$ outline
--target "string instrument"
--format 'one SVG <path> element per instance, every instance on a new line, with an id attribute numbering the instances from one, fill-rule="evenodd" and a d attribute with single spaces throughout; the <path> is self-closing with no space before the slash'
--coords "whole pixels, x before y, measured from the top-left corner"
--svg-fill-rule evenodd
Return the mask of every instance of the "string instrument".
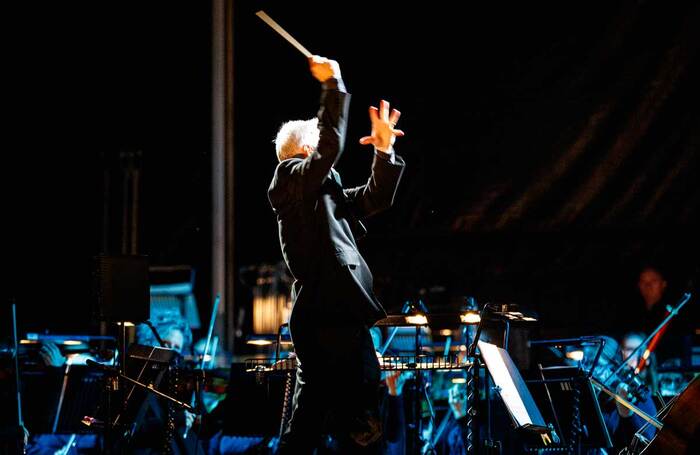
<path id="1" fill-rule="evenodd" d="M 595 366 L 590 365 L 593 355 L 583 361 L 579 366 L 585 370 L 593 369 L 592 378 L 614 391 L 624 392 L 623 398 L 633 404 L 645 401 L 649 398 L 651 392 L 642 377 L 635 373 L 634 369 L 605 353 L 602 349 L 606 341 L 617 345 L 613 339 L 604 340 L 600 337 L 582 337 L 569 339 L 532 341 L 530 345 L 552 345 L 553 347 L 569 345 L 583 346 L 584 348 L 603 342 L 599 347 L 600 359 L 593 360 Z M 561 349 L 551 349 L 547 352 L 555 355 L 559 359 L 567 364 L 571 364 Z M 624 388 L 617 387 L 624 384 Z"/>
<path id="2" fill-rule="evenodd" d="M 648 445 L 641 453 L 645 455 L 668 454 L 690 454 L 699 453 L 700 445 L 700 380 L 696 376 L 681 394 L 674 399 L 670 406 L 663 410 L 664 415 L 660 416 L 662 427 Z"/>
<path id="3" fill-rule="evenodd" d="M 200 429 L 203 416 L 203 414 L 210 412 L 218 404 L 220 400 L 213 400 L 213 405 L 208 399 L 206 404 L 205 402 L 204 383 L 207 377 L 205 370 L 208 357 L 211 359 L 215 358 L 215 352 L 210 353 L 210 347 L 212 347 L 212 342 L 213 332 L 221 296 L 217 293 L 212 309 L 204 350 L 201 355 L 201 360 L 198 369 L 191 370 L 197 373 L 194 378 L 194 386 L 190 400 L 191 406 L 197 410 Z M 187 428 L 182 435 L 183 440 L 187 439 L 189 428 Z M 218 345 L 218 337 L 214 337 L 215 341 L 214 348 Z"/>
<path id="4" fill-rule="evenodd" d="M 200 381 L 200 385 L 203 396 L 204 406 L 206 413 L 211 412 L 218 403 L 225 398 L 230 374 L 229 370 L 220 368 L 206 370 L 206 374 L 201 379 L 199 369 L 186 365 L 178 369 L 179 382 L 177 396 L 185 401 L 190 400 L 192 396 L 196 391 L 197 385 L 197 381 Z"/>
<path id="5" fill-rule="evenodd" d="M 604 367 L 596 369 L 593 376 L 601 382 L 613 390 L 624 391 L 624 398 L 633 404 L 646 401 L 649 397 L 651 392 L 648 386 L 640 376 L 634 373 L 633 368 L 627 368 L 617 373 L 613 372 L 613 364 L 609 364 Z M 617 389 L 621 385 L 625 385 L 625 389 Z"/>
<path id="6" fill-rule="evenodd" d="M 0 433 L 0 451 L 3 453 L 24 453 L 29 435 L 25 426 L 22 413 L 21 388 L 18 356 L 19 348 L 17 333 L 16 305 L 13 301 L 11 308 L 11 327 L 11 345 L 0 349 L 0 360 L 9 359 L 10 367 L 6 370 L 0 370 L 0 383 L 8 379 L 7 376 L 12 376 L 8 382 L 13 383 L 0 395 L 4 398 L 10 398 L 6 395 L 13 395 L 12 399 L 7 401 L 14 401 L 14 411 L 10 411 L 11 416 L 10 421 L 1 422 L 4 427 Z M 4 366 L 4 360 L 0 366 Z M 5 395 L 6 391 L 11 393 Z M 5 405 L 11 404 L 6 402 Z"/>

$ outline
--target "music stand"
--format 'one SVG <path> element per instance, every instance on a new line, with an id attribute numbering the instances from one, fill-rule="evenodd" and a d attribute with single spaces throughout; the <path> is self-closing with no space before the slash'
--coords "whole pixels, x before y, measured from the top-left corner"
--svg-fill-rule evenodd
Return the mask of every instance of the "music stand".
<path id="1" fill-rule="evenodd" d="M 161 383 L 172 361 L 176 358 L 177 354 L 174 350 L 166 348 L 133 344 L 130 348 L 128 354 L 129 362 L 126 374 L 137 381 L 147 385 L 151 388 L 158 390 Z M 140 416 L 144 412 L 143 407 L 149 395 L 149 391 L 134 384 L 125 384 L 125 391 L 124 400 L 121 412 L 115 417 L 114 426 L 121 425 L 131 426 L 138 425 Z"/>
<path id="2" fill-rule="evenodd" d="M 541 434 L 547 434 L 551 431 L 547 426 L 526 384 L 506 350 L 484 341 L 478 341 L 479 351 L 488 371 L 493 379 L 496 388 L 506 407 L 517 429 L 532 431 Z"/>
<path id="3" fill-rule="evenodd" d="M 598 448 L 612 448 L 612 442 L 606 427 L 595 391 L 586 372 L 575 366 L 555 366 L 540 369 L 543 379 L 529 381 L 534 398 L 543 410 L 548 421 L 557 423 L 561 442 L 558 446 L 573 448 L 576 453 L 580 453 L 581 449 Z"/>

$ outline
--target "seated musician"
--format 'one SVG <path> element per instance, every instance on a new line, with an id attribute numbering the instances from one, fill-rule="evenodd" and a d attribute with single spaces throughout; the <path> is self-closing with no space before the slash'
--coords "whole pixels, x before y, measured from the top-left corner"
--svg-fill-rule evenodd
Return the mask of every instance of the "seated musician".
<path id="1" fill-rule="evenodd" d="M 619 326 L 627 331 L 640 330 L 648 334 L 657 329 L 669 314 L 670 309 L 676 306 L 682 295 L 679 281 L 677 276 L 675 285 L 672 285 L 663 269 L 655 265 L 647 265 L 642 268 L 639 274 L 637 285 L 638 293 L 635 303 L 620 316 Z M 689 348 L 692 344 L 693 335 L 697 329 L 698 319 L 697 305 L 686 305 L 677 316 L 661 329 L 649 343 L 648 347 L 654 352 L 660 362 L 676 357 L 685 352 L 689 352 Z M 689 363 L 691 359 L 687 358 L 682 360 Z"/>
<path id="2" fill-rule="evenodd" d="M 382 373 L 384 389 L 382 393 L 381 409 L 382 413 L 384 431 L 383 436 L 382 452 L 386 454 L 402 454 L 406 453 L 406 424 L 404 404 L 403 388 L 407 378 L 412 374 L 406 371 L 387 371 Z M 373 327 L 370 332 L 374 346 L 378 356 L 382 345 L 382 337 L 381 330 L 377 327 Z"/>
<path id="3" fill-rule="evenodd" d="M 51 341 L 41 341 L 42 346 L 39 351 L 40 356 L 44 364 L 48 367 L 60 368 L 70 363 L 70 365 L 86 365 L 86 360 L 93 360 L 108 365 L 112 365 L 115 359 L 113 355 L 113 351 L 108 351 L 110 355 L 105 358 L 97 357 L 88 352 L 81 352 L 71 353 L 64 355 L 58 345 Z"/>
<path id="4" fill-rule="evenodd" d="M 404 406 L 403 389 L 406 380 L 410 373 L 403 371 L 388 371 L 383 374 L 384 384 L 386 388 L 382 403 L 382 410 L 384 430 L 383 440 L 384 438 L 383 451 L 386 454 L 403 454 L 406 450 L 406 426 Z"/>
<path id="5" fill-rule="evenodd" d="M 69 447 L 76 451 L 97 451 L 100 444 L 99 436 L 95 434 L 70 434 L 62 430 L 63 426 L 57 426 L 55 431 L 57 408 L 64 407 L 68 404 L 60 399 L 66 394 L 64 380 L 68 378 L 70 367 L 77 365 L 85 365 L 87 359 L 93 360 L 106 364 L 113 364 L 115 358 L 105 358 L 86 352 L 75 352 L 65 353 L 54 341 L 42 340 L 38 355 L 46 368 L 39 376 L 33 375 L 29 382 L 25 383 L 25 396 L 29 397 L 24 402 L 24 411 L 27 425 L 32 432 L 31 437 L 28 441 L 26 453 L 34 455 L 39 454 L 55 454 Z M 41 384 L 32 380 L 41 377 Z"/>
<path id="6" fill-rule="evenodd" d="M 466 388 L 466 384 L 455 384 L 449 389 L 448 396 L 448 402 L 453 418 L 449 420 L 447 427 L 444 431 L 442 437 L 438 439 L 435 449 L 437 453 L 442 454 L 459 455 L 466 454 L 465 442 L 467 425 L 465 421 L 467 413 Z"/>
<path id="7" fill-rule="evenodd" d="M 187 441 L 187 434 L 192 431 L 192 426 L 195 420 L 195 414 L 188 411 L 175 408 L 170 412 L 166 403 L 149 393 L 145 402 L 146 409 L 142 423 L 133 438 L 133 446 L 129 449 L 134 453 L 144 454 L 159 453 L 165 449 L 165 440 L 171 436 L 167 433 L 172 432 L 172 437 L 167 446 L 170 453 L 198 453 L 194 447 L 198 443 L 191 437 Z M 174 350 L 179 354 L 190 351 L 192 343 L 192 334 L 188 324 L 182 317 L 164 317 L 154 321 L 154 328 L 162 340 L 164 346 Z M 161 345 L 150 327 L 141 323 L 137 328 L 136 334 L 137 344 L 157 346 Z"/>
<path id="8" fill-rule="evenodd" d="M 655 433 L 655 427 L 646 424 L 646 420 L 623 405 L 613 400 L 604 399 L 605 395 L 600 395 L 601 408 L 606 426 L 613 442 L 614 449 L 613 453 L 617 453 L 628 446 L 632 441 L 636 433 L 645 427 L 641 433 L 646 439 L 651 439 Z M 634 337 L 638 337 L 638 334 L 630 334 L 629 339 L 623 340 L 623 348 L 621 349 L 615 340 L 607 337 L 603 352 L 600 358 L 594 374 L 601 382 L 607 382 L 615 387 L 615 392 L 625 398 L 632 387 L 622 380 L 608 380 L 615 368 L 623 359 L 623 349 L 628 349 L 624 352 L 630 353 Z M 639 398 L 634 404 L 638 409 L 653 417 L 655 416 L 657 411 L 650 392 Z M 620 378 L 625 376 L 620 374 Z"/>

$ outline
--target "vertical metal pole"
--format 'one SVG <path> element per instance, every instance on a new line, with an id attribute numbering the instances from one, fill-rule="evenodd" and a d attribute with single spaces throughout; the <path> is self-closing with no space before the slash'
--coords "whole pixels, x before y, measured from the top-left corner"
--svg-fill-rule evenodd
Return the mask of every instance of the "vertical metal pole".
<path id="1" fill-rule="evenodd" d="M 131 186 L 130 217 L 130 246 L 129 254 L 136 255 L 139 253 L 139 245 L 140 201 L 140 180 L 141 152 L 135 152 L 135 161 L 134 166 L 131 170 L 131 177 L 130 182 Z"/>
<path id="2" fill-rule="evenodd" d="M 13 300 L 12 307 L 12 327 L 14 366 L 17 406 L 17 423 L 19 427 L 23 428 L 24 426 L 22 411 L 21 394 L 21 376 L 19 370 L 19 350 L 17 326 L 16 304 Z"/>
<path id="3" fill-rule="evenodd" d="M 121 352 L 119 366 L 119 372 L 125 375 L 129 374 L 126 369 L 126 361 L 127 357 L 126 352 L 126 321 L 122 321 L 117 324 L 120 324 L 120 350 Z"/>
<path id="4" fill-rule="evenodd" d="M 421 394 L 422 382 L 421 369 L 416 369 L 414 377 L 414 393 L 413 398 L 415 425 L 415 436 L 413 449 L 417 452 L 422 449 L 422 435 L 423 427 L 422 423 Z M 419 365 L 421 349 L 420 342 L 421 326 L 416 324 L 415 345 L 415 363 Z"/>
<path id="5" fill-rule="evenodd" d="M 235 270 L 234 253 L 234 159 L 234 155 L 233 94 L 233 36 L 234 0 L 226 0 L 225 18 L 225 86 L 226 90 L 225 103 L 225 148 L 226 208 L 226 281 L 225 286 L 228 297 L 225 301 L 226 307 L 226 333 L 229 352 L 234 353 L 234 338 L 235 334 L 234 305 Z"/>
<path id="6" fill-rule="evenodd" d="M 234 330 L 234 256 L 233 233 L 234 219 L 233 174 L 233 0 L 212 0 L 212 288 L 211 295 L 220 294 L 224 304 L 219 307 L 216 328 L 216 334 L 223 340 L 228 352 L 233 352 Z"/>
<path id="7" fill-rule="evenodd" d="M 111 228 L 111 214 L 110 210 L 111 204 L 112 184 L 110 171 L 105 154 L 102 155 L 103 177 L 103 185 L 102 192 L 103 196 L 102 215 L 102 226 L 101 249 L 102 254 L 108 255 L 112 252 L 110 238 Z M 101 335 L 105 335 L 107 333 L 101 333 Z"/>
<path id="8" fill-rule="evenodd" d="M 129 208 L 131 184 L 130 179 L 131 175 L 129 171 L 128 157 L 127 152 L 122 152 L 120 155 L 122 175 L 122 219 L 121 242 L 120 253 L 124 255 L 128 254 L 130 242 L 129 237 L 130 229 L 129 216 L 131 212 Z"/>

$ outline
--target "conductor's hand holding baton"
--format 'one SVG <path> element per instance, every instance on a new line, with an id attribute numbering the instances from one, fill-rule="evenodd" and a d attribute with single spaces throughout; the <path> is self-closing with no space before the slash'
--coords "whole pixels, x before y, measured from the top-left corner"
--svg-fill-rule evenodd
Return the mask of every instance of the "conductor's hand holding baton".
<path id="1" fill-rule="evenodd" d="M 324 57 L 313 55 L 308 60 L 312 76 L 322 83 L 323 83 L 331 79 L 341 80 L 341 74 L 339 65 L 337 61 L 328 59 Z"/>

